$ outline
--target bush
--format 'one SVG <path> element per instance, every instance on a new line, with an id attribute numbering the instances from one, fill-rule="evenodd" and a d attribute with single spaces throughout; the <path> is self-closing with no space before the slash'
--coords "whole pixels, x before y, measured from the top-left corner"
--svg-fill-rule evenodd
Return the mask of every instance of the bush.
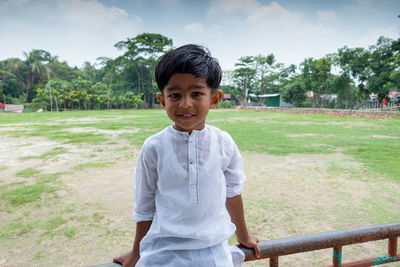
<path id="1" fill-rule="evenodd" d="M 232 102 L 227 100 L 223 100 L 225 101 L 220 102 L 219 107 L 222 108 L 232 108 Z"/>
<path id="2" fill-rule="evenodd" d="M 307 99 L 303 101 L 298 107 L 307 108 L 312 107 L 312 103 L 310 99 Z"/>

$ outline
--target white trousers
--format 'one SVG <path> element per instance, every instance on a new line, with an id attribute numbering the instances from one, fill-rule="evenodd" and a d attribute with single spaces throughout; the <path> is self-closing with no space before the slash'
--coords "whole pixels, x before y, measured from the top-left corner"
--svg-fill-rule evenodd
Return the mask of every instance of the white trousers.
<path id="1" fill-rule="evenodd" d="M 235 246 L 228 246 L 227 241 L 211 247 L 203 248 L 205 249 L 185 250 L 166 250 L 146 251 L 142 251 L 140 259 L 136 265 L 136 267 L 157 267 L 161 266 L 170 267 L 240 267 L 244 259 L 244 255 L 242 251 Z"/>

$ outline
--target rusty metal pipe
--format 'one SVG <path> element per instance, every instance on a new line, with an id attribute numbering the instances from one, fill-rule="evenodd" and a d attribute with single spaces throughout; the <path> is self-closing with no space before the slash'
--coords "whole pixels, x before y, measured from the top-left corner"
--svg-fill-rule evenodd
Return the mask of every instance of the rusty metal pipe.
<path id="1" fill-rule="evenodd" d="M 361 260 L 342 264 L 341 267 L 364 267 L 380 265 L 389 263 L 394 262 L 400 261 L 400 254 L 395 256 L 382 255 L 378 257 L 369 259 L 365 259 Z M 324 266 L 327 267 L 333 267 L 332 265 L 330 266 Z"/>
<path id="2" fill-rule="evenodd" d="M 334 247 L 333 250 L 333 256 L 332 258 L 333 262 L 333 266 L 336 267 L 341 267 L 342 263 L 342 247 Z"/>
<path id="3" fill-rule="evenodd" d="M 273 240 L 258 242 L 261 249 L 261 258 L 268 258 L 317 250 L 336 247 L 341 247 L 347 245 L 385 239 L 390 238 L 394 238 L 400 236 L 400 222 L 390 223 L 378 225 L 334 231 L 322 233 Z M 239 246 L 245 254 L 245 261 L 257 260 L 252 249 L 246 248 L 242 246 Z"/>
<path id="4" fill-rule="evenodd" d="M 271 257 L 269 262 L 269 266 L 272 267 L 278 267 L 279 265 L 279 258 L 277 257 Z"/>
<path id="5" fill-rule="evenodd" d="M 397 252 L 397 248 L 398 238 L 396 237 L 391 237 L 393 238 L 389 238 L 388 247 L 388 252 L 389 256 L 396 256 Z"/>

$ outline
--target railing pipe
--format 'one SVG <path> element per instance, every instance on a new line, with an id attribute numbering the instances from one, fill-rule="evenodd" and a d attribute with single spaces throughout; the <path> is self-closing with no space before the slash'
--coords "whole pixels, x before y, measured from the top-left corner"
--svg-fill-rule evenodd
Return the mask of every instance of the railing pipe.
<path id="1" fill-rule="evenodd" d="M 261 249 L 261 258 L 268 258 L 272 257 L 299 253 L 329 248 L 340 247 L 353 244 L 373 241 L 396 237 L 400 236 L 400 222 L 390 223 L 378 225 L 374 225 L 365 227 L 348 229 L 315 234 L 264 241 L 258 242 Z M 244 248 L 246 247 L 239 246 L 245 254 L 245 261 L 257 260 L 252 249 Z"/>

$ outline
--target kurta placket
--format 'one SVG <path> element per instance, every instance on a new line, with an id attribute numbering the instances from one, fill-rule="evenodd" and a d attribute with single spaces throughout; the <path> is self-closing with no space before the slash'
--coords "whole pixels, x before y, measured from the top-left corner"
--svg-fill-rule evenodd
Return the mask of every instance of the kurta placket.
<path id="1" fill-rule="evenodd" d="M 190 203 L 194 204 L 198 203 L 198 170 L 197 149 L 197 139 L 199 132 L 195 131 L 193 131 L 189 137 L 188 140 L 188 159 L 189 167 L 188 165 L 189 183 L 189 195 Z"/>

